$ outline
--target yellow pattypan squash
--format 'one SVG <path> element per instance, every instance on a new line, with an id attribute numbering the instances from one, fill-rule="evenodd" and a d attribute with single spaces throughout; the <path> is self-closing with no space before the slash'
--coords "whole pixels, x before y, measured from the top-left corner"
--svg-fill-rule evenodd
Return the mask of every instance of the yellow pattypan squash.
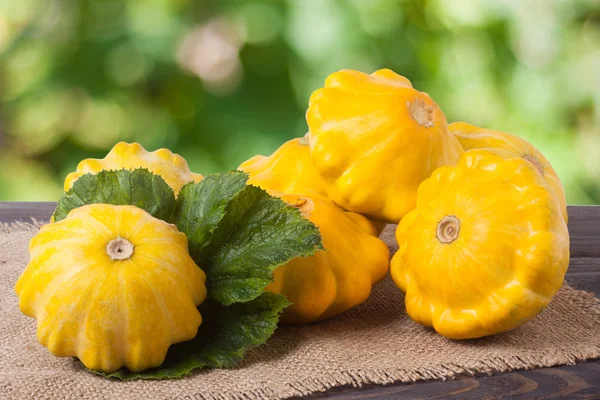
<path id="1" fill-rule="evenodd" d="M 463 122 L 456 122 L 449 125 L 449 130 L 459 141 L 465 150 L 474 149 L 485 149 L 494 151 L 504 157 L 521 157 L 531 162 L 544 177 L 549 187 L 557 199 L 559 203 L 562 214 L 566 222 L 568 221 L 567 206 L 563 187 L 556 172 L 543 154 L 527 141 L 511 134 L 477 127 Z"/>
<path id="2" fill-rule="evenodd" d="M 274 270 L 274 282 L 267 287 L 268 291 L 285 295 L 292 304 L 284 310 L 280 321 L 289 324 L 300 324 L 329 318 L 363 302 L 368 298 L 372 285 L 383 279 L 387 273 L 389 265 L 389 249 L 383 241 L 377 238 L 373 225 L 364 217 L 358 214 L 344 211 L 324 196 L 310 195 L 279 195 L 285 202 L 299 208 L 304 216 L 314 223 L 320 230 L 325 251 L 319 251 L 311 257 L 297 258 Z"/>
<path id="3" fill-rule="evenodd" d="M 441 167 L 419 186 L 416 208 L 405 216 L 397 227 L 396 238 L 400 246 L 391 263 L 391 274 L 394 281 L 405 293 L 405 304 L 409 316 L 418 323 L 435 328 L 440 334 L 453 339 L 475 338 L 507 331 L 520 326 L 538 314 L 551 300 L 561 286 L 569 263 L 569 235 L 557 201 L 532 163 L 520 158 L 504 158 L 495 153 L 482 150 L 470 150 L 465 153 L 457 167 Z"/>
<path id="4" fill-rule="evenodd" d="M 446 118 L 438 106 L 427 94 L 414 89 L 409 80 L 385 68 L 370 75 L 352 70 L 343 70 L 329 76 L 325 82 L 325 87 L 314 92 L 310 99 L 307 117 L 312 161 L 317 171 L 328 184 L 328 197 L 347 210 L 363 214 L 374 220 L 396 223 L 414 207 L 418 185 L 438 167 L 457 163 L 463 150 L 457 140 L 448 132 Z"/>
<path id="5" fill-rule="evenodd" d="M 308 139 L 304 137 L 290 140 L 277 149 L 272 155 L 267 157 L 260 155 L 255 156 L 241 164 L 237 169 L 249 173 L 248 184 L 258 186 L 265 190 L 285 193 L 306 194 L 318 194 L 326 196 L 328 192 L 326 183 L 315 170 L 310 157 L 310 149 L 308 145 Z M 379 235 L 386 224 L 378 221 L 372 221 Z"/>
<path id="6" fill-rule="evenodd" d="M 78 164 L 76 171 L 67 175 L 64 184 L 64 191 L 67 192 L 78 178 L 85 174 L 90 173 L 94 174 L 104 170 L 112 170 L 146 168 L 151 172 L 162 177 L 165 181 L 173 190 L 177 194 L 183 185 L 191 181 L 199 182 L 203 179 L 202 175 L 191 172 L 185 159 L 179 155 L 173 153 L 169 150 L 164 148 L 151 152 L 146 151 L 140 144 L 120 142 L 114 146 L 108 154 L 102 159 L 85 159 Z"/>
<path id="7" fill-rule="evenodd" d="M 256 185 L 266 190 L 271 190 L 286 193 L 301 193 L 327 195 L 326 182 L 322 180 L 312 164 L 310 157 L 310 149 L 306 138 L 297 138 L 288 141 L 281 146 L 270 156 L 257 155 L 241 164 L 237 169 L 249 173 L 248 184 Z"/>
<path id="8" fill-rule="evenodd" d="M 163 362 L 170 344 L 194 339 L 202 319 L 197 307 L 206 298 L 205 275 L 188 254 L 188 238 L 174 226 L 156 218 L 136 207 L 95 204 L 75 209 L 63 220 L 42 227 L 40 231 L 29 243 L 30 262 L 15 285 L 22 313 L 37 320 L 37 339 L 55 356 L 77 356 L 87 368 L 105 372 L 113 372 L 123 367 L 135 372 L 158 366 Z"/>

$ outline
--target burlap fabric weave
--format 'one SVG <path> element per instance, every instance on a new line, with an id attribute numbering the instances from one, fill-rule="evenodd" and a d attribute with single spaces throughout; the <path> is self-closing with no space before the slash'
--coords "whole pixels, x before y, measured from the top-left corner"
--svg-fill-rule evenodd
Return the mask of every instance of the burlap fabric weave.
<path id="1" fill-rule="evenodd" d="M 600 357 L 600 301 L 587 293 L 564 286 L 553 302 L 535 320 L 512 332 L 484 339 L 457 342 L 445 339 L 429 329 L 417 325 L 408 318 L 404 310 L 403 296 L 388 279 L 375 287 L 368 302 L 328 321 L 297 327 L 283 327 L 264 345 L 250 351 L 241 365 L 235 369 L 204 371 L 180 380 L 119 382 L 106 380 L 85 372 L 71 358 L 55 358 L 35 340 L 35 320 L 20 314 L 13 285 L 28 262 L 27 244 L 38 228 L 28 224 L 0 226 L 0 399 L 121 399 L 277 399 L 320 392 L 333 387 L 450 378 L 458 374 L 487 373 L 574 363 L 579 360 Z M 393 242 L 390 228 L 384 234 L 389 243 Z"/>

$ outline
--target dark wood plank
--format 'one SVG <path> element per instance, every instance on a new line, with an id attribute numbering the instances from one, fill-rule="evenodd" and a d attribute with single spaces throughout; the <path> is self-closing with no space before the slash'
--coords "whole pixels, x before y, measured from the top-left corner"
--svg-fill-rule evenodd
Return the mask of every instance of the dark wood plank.
<path id="1" fill-rule="evenodd" d="M 594 293 L 596 297 L 600 297 L 600 258 L 571 258 L 569 268 L 566 275 L 566 281 L 572 286 L 580 290 L 583 290 Z"/>
<path id="2" fill-rule="evenodd" d="M 45 222 L 49 220 L 56 207 L 56 202 L 0 202 L 0 222 L 8 223 L 16 221 L 25 221 L 30 222 L 33 217 L 36 220 Z"/>
<path id="3" fill-rule="evenodd" d="M 600 359 L 571 366 L 566 366 L 475 377 L 461 376 L 454 380 L 444 382 L 438 381 L 419 382 L 412 384 L 395 384 L 383 386 L 371 386 L 358 389 L 354 388 L 335 388 L 324 393 L 308 396 L 314 398 L 353 399 L 357 398 L 386 399 L 490 399 L 600 399 Z M 600 297 L 600 206 L 569 206 L 569 229 L 571 237 L 571 262 L 566 279 L 573 286 L 579 289 L 593 292 Z M 48 221 L 55 207 L 56 203 L 0 203 L 0 222 L 12 222 L 17 220 L 30 221 L 32 217 L 41 221 Z"/>
<path id="4" fill-rule="evenodd" d="M 569 224 L 569 230 L 571 242 L 570 244 L 571 254 L 572 257 L 600 257 L 600 206 L 568 206 Z"/>

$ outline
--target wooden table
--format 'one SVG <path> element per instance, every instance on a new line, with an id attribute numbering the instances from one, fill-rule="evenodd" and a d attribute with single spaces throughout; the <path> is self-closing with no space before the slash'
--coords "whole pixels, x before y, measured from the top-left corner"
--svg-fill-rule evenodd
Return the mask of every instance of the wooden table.
<path id="1" fill-rule="evenodd" d="M 309 398 L 328 397 L 338 399 L 350 399 L 354 398 L 385 399 L 399 398 L 414 399 L 547 399 L 584 399 L 600 399 L 600 359 L 571 366 L 548 368 L 478 377 L 462 376 L 450 381 L 429 381 L 410 384 L 396 384 L 384 386 L 370 386 L 362 389 L 344 388 L 331 390 L 323 394 L 314 395 Z M 566 278 L 570 285 L 578 289 L 589 291 L 600 297 L 600 206 L 569 206 L 569 227 L 571 242 L 571 262 Z M 42 221 L 48 221 L 56 203 L 0 203 L 0 222 L 29 221 L 33 218 Z"/>

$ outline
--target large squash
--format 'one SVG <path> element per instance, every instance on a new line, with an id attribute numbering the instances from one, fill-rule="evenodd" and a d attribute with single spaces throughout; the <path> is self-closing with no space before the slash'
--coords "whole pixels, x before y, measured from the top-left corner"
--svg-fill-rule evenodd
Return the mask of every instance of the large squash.
<path id="1" fill-rule="evenodd" d="M 544 177 L 549 187 L 559 203 L 561 211 L 566 222 L 568 221 L 567 206 L 563 187 L 556 172 L 543 154 L 527 141 L 523 139 L 511 134 L 493 130 L 481 128 L 462 122 L 455 122 L 449 125 L 449 130 L 459 141 L 465 150 L 474 149 L 485 149 L 493 151 L 506 158 L 515 157 L 520 157 L 532 163 L 536 168 Z"/>
<path id="2" fill-rule="evenodd" d="M 67 192 L 78 178 L 85 174 L 90 173 L 94 174 L 104 170 L 112 170 L 146 168 L 153 173 L 162 177 L 165 181 L 173 190 L 177 194 L 183 185 L 191 181 L 198 182 L 202 180 L 202 175 L 191 172 L 185 159 L 179 155 L 173 153 L 169 150 L 164 148 L 151 152 L 146 151 L 139 143 L 132 143 L 118 142 L 103 159 L 86 159 L 81 161 L 78 165 L 76 171 L 67 175 L 64 184 L 64 191 Z"/>
<path id="3" fill-rule="evenodd" d="M 438 167 L 457 163 L 463 150 L 457 140 L 448 132 L 446 118 L 438 106 L 427 94 L 414 89 L 409 80 L 385 68 L 370 75 L 352 70 L 343 70 L 329 76 L 325 82 L 325 87 L 314 92 L 310 99 L 309 106 L 306 116 L 310 132 L 309 137 L 312 161 L 319 175 L 328 183 L 328 196 L 345 209 L 363 214 L 374 220 L 396 223 L 414 207 L 418 185 Z"/>
<path id="4" fill-rule="evenodd" d="M 267 287 L 268 291 L 285 295 L 292 304 L 284 310 L 281 321 L 288 324 L 300 324 L 329 318 L 365 301 L 370 294 L 372 286 L 386 276 L 389 265 L 389 250 L 386 244 L 376 237 L 376 232 L 372 224 L 363 216 L 342 210 L 330 200 L 320 195 L 279 195 L 286 202 L 300 209 L 303 215 L 319 227 L 325 251 L 319 251 L 311 257 L 297 258 L 274 270 L 274 282 Z"/>
<path id="5" fill-rule="evenodd" d="M 257 155 L 241 164 L 237 169 L 249 173 L 248 184 L 256 185 L 265 190 L 286 193 L 304 194 L 311 195 L 318 194 L 324 196 L 328 195 L 327 183 L 322 179 L 313 166 L 310 156 L 310 150 L 307 137 L 291 139 L 282 145 L 270 156 Z M 377 230 L 377 234 L 381 233 L 386 224 L 378 221 L 371 221 Z"/>
<path id="6" fill-rule="evenodd" d="M 136 207 L 96 204 L 74 209 L 64 220 L 43 226 L 38 234 L 29 242 L 30 262 L 15 285 L 22 313 L 37 320 L 37 339 L 55 356 L 77 356 L 87 368 L 105 372 L 113 372 L 123 367 L 135 372 L 159 366 L 163 361 L 170 345 L 194 338 L 202 319 L 197 307 L 206 298 L 205 275 L 188 254 L 187 237 L 174 226 L 156 218 Z"/>
<path id="7" fill-rule="evenodd" d="M 455 339 L 475 338 L 507 331 L 520 326 L 534 317 L 549 303 L 561 286 L 569 263 L 569 235 L 557 201 L 541 175 L 533 164 L 521 158 L 504 158 L 495 153 L 482 150 L 466 151 L 457 167 L 441 167 L 419 187 L 416 208 L 405 216 L 398 226 L 396 234 L 399 248 L 391 263 L 391 274 L 394 281 L 406 294 L 405 302 L 408 315 L 417 322 L 433 328 L 442 335 Z"/>

